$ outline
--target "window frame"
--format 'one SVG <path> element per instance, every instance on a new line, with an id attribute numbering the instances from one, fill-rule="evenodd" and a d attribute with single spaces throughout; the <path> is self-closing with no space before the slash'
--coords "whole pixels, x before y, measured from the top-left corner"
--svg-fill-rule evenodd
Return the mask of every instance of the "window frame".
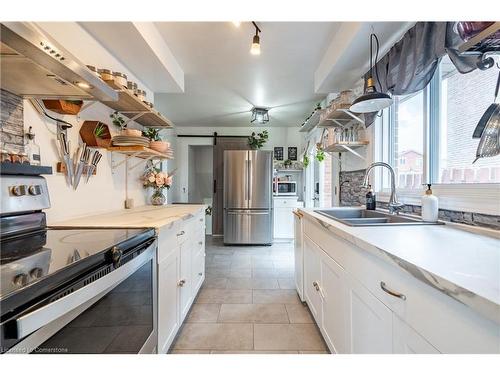
<path id="1" fill-rule="evenodd" d="M 439 207 L 444 209 L 493 215 L 500 215 L 500 183 L 458 183 L 452 184 L 432 183 L 433 193 L 439 197 Z M 424 118 L 423 135 L 423 181 L 436 181 L 439 173 L 440 97 L 441 93 L 440 76 L 440 65 L 429 85 L 424 90 Z M 393 166 L 394 156 L 394 147 L 390 147 L 394 142 L 394 129 L 395 119 L 393 105 L 391 107 L 383 111 L 381 117 L 374 122 L 375 129 L 374 134 L 373 160 L 384 160 Z M 388 174 L 380 169 L 373 175 L 375 190 L 381 202 L 389 202 L 390 192 Z M 421 205 L 421 197 L 424 191 L 424 185 L 421 189 L 397 189 L 398 198 L 403 204 Z"/>

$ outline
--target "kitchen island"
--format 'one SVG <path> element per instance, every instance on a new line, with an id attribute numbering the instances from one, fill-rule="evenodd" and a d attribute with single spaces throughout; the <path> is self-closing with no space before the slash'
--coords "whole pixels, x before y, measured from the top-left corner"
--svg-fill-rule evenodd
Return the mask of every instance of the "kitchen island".
<path id="1" fill-rule="evenodd" d="M 157 343 L 156 353 L 166 353 L 173 341 L 205 279 L 205 205 L 183 205 L 146 206 L 72 219 L 52 224 L 51 227 L 64 228 L 154 228 L 157 235 L 156 274 L 157 285 L 156 300 Z"/>
<path id="2" fill-rule="evenodd" d="M 464 230 L 455 225 L 423 225 L 360 227 L 348 226 L 311 210 L 299 209 L 303 240 L 297 246 L 302 249 L 303 294 L 332 352 L 354 352 L 389 353 L 393 352 L 500 353 L 500 242 L 497 231 L 485 232 L 487 235 Z"/>

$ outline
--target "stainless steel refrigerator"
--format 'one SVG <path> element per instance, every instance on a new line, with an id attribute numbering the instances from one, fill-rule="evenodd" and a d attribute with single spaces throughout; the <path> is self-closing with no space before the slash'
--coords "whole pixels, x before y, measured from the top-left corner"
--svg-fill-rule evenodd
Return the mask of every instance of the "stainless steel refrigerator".
<path id="1" fill-rule="evenodd" d="M 272 194 L 272 181 L 273 159 L 272 151 L 225 150 L 224 155 L 224 244 L 251 244 L 268 245 L 272 243 L 273 223 Z"/>

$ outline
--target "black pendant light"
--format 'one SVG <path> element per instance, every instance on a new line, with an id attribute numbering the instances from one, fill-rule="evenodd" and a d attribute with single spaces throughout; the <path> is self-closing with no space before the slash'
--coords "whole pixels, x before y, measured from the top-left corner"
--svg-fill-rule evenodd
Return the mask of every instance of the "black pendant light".
<path id="1" fill-rule="evenodd" d="M 364 94 L 357 98 L 352 104 L 350 108 L 350 111 L 358 113 L 366 113 L 377 112 L 388 107 L 393 103 L 393 99 L 388 94 L 376 92 L 375 83 L 373 78 L 374 66 L 375 65 L 375 72 L 380 87 L 380 83 L 376 64 L 377 62 L 379 50 L 379 42 L 377 36 L 373 32 L 370 36 L 370 76 L 366 81 L 366 88 Z M 376 45 L 375 64 L 372 63 L 372 58 L 373 42 L 375 39 Z"/>

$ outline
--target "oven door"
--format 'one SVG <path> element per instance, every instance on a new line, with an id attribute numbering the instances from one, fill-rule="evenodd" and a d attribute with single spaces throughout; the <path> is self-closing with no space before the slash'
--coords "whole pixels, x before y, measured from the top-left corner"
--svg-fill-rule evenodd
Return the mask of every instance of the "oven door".
<path id="1" fill-rule="evenodd" d="M 115 353 L 155 353 L 157 338 L 156 294 L 157 290 L 156 277 L 156 240 L 145 251 L 113 271 L 82 288 L 39 309 L 28 313 L 16 319 L 17 327 L 21 341 L 10 349 L 7 353 L 80 353 L 84 354 Z"/>

